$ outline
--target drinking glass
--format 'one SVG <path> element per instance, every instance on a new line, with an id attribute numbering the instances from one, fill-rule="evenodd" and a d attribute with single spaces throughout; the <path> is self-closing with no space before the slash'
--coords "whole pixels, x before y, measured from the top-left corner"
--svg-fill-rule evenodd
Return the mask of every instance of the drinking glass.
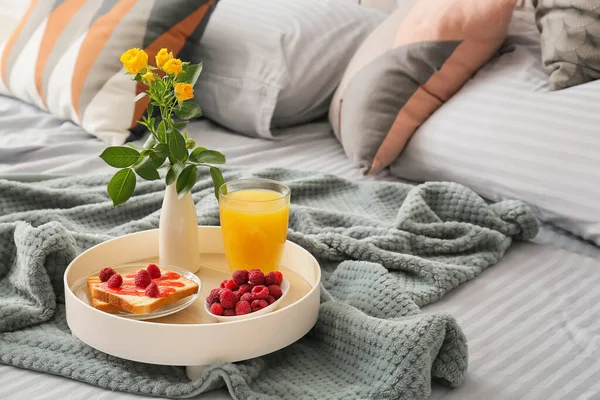
<path id="1" fill-rule="evenodd" d="M 230 181 L 223 184 L 219 190 L 220 220 L 226 258 L 231 272 L 241 269 L 249 270 L 257 268 L 266 273 L 279 269 L 284 246 L 286 241 L 289 217 L 290 189 L 282 183 L 272 180 L 257 178 L 249 178 Z"/>

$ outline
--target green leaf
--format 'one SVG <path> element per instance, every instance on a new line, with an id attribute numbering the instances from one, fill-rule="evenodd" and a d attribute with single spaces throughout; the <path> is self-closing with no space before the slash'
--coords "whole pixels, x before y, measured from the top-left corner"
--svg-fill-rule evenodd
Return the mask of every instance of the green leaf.
<path id="1" fill-rule="evenodd" d="M 158 143 L 152 134 L 150 134 L 147 139 L 143 146 L 144 149 L 150 149 L 152 148 Z"/>
<path id="2" fill-rule="evenodd" d="M 155 166 L 157 169 L 161 167 L 164 163 L 166 159 L 166 157 L 160 157 L 155 154 L 157 153 L 150 153 L 149 157 L 153 162 Z"/>
<path id="3" fill-rule="evenodd" d="M 177 81 L 181 83 L 189 83 L 195 85 L 201 73 L 203 68 L 202 63 L 198 64 L 191 64 L 184 67 L 184 71 L 178 76 Z"/>
<path id="4" fill-rule="evenodd" d="M 199 117 L 202 115 L 201 109 L 197 104 L 189 102 L 185 102 L 181 104 L 181 107 L 174 107 L 174 111 L 177 116 L 182 119 L 187 120 Z"/>
<path id="5" fill-rule="evenodd" d="M 190 161 L 195 162 L 199 162 L 198 159 L 199 154 L 205 151 L 207 151 L 207 149 L 199 146 L 193 150 L 189 157 Z"/>
<path id="6" fill-rule="evenodd" d="M 146 92 L 142 92 L 140 93 L 134 98 L 134 102 L 136 102 L 143 98 L 147 96 L 147 93 Z"/>
<path id="7" fill-rule="evenodd" d="M 173 123 L 174 128 L 179 131 L 183 130 L 188 124 L 190 122 L 186 121 L 177 121 Z"/>
<path id="8" fill-rule="evenodd" d="M 148 119 L 148 126 L 153 132 L 155 128 L 155 119 L 156 118 L 152 117 Z"/>
<path id="9" fill-rule="evenodd" d="M 191 76 L 189 82 L 191 85 L 195 85 L 203 69 L 203 65 L 204 64 L 201 63 L 193 65 L 195 64 L 190 65 L 190 71 L 194 72 L 190 74 Z"/>
<path id="10" fill-rule="evenodd" d="M 154 149 L 157 156 L 166 158 L 168 156 L 169 152 L 169 148 L 167 144 L 163 143 L 158 143 L 155 147 Z"/>
<path id="11" fill-rule="evenodd" d="M 119 171 L 113 176 L 108 185 L 107 188 L 108 193 L 113 202 L 113 206 L 117 206 L 126 202 L 133 194 L 136 184 L 136 180 L 134 172 L 130 167 Z"/>
<path id="12" fill-rule="evenodd" d="M 167 141 L 166 140 L 166 125 L 164 121 L 165 120 L 161 120 L 158 126 L 157 132 L 159 139 L 163 142 Z"/>
<path id="13" fill-rule="evenodd" d="M 133 148 L 121 146 L 112 146 L 107 148 L 101 153 L 100 157 L 108 164 L 113 167 L 118 168 L 125 168 L 130 166 L 137 162 L 140 158 L 139 152 Z"/>
<path id="14" fill-rule="evenodd" d="M 154 109 L 154 105 L 151 103 L 149 103 L 147 107 L 147 116 L 150 117 L 153 115 Z"/>
<path id="15" fill-rule="evenodd" d="M 213 181 L 215 197 L 219 200 L 219 190 L 221 186 L 225 183 L 221 172 L 219 168 L 215 167 L 210 167 L 210 171 L 211 177 Z"/>
<path id="16" fill-rule="evenodd" d="M 178 177 L 185 167 L 185 164 L 181 163 L 175 163 L 173 164 L 172 164 L 167 173 L 166 178 L 166 184 L 169 185 L 173 183 Z"/>
<path id="17" fill-rule="evenodd" d="M 192 188 L 195 184 L 197 180 L 197 167 L 193 165 L 189 165 L 182 170 L 177 179 L 176 188 L 178 195 L 178 199 L 184 197 Z"/>
<path id="18" fill-rule="evenodd" d="M 135 172 L 142 178 L 146 180 L 155 180 L 160 179 L 157 169 L 157 167 L 153 161 L 150 157 L 145 157 L 139 164 L 134 167 Z"/>
<path id="19" fill-rule="evenodd" d="M 213 150 L 205 150 L 198 153 L 193 161 L 198 163 L 215 164 L 225 164 L 226 160 L 225 156 L 221 153 L 217 151 Z M 192 152 L 192 156 L 198 149 L 198 148 Z"/>
<path id="20" fill-rule="evenodd" d="M 180 161 L 184 160 L 187 156 L 187 150 L 185 140 L 181 134 L 177 131 L 171 131 L 167 136 L 167 143 L 169 147 L 169 153 L 175 160 Z"/>

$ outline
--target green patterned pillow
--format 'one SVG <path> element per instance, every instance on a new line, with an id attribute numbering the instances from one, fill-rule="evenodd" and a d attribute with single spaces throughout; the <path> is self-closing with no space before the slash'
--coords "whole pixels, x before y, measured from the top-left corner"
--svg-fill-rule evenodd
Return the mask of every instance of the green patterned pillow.
<path id="1" fill-rule="evenodd" d="M 600 0 L 532 0 L 533 5 L 536 9 L 536 22 L 541 34 L 542 57 L 545 68 L 550 72 L 550 81 L 554 90 L 562 89 L 595 80 L 600 78 Z"/>

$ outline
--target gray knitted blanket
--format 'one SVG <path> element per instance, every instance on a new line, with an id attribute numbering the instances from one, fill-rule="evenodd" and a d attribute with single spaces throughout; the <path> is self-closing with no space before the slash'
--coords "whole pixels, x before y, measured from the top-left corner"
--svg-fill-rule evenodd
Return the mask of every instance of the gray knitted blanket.
<path id="1" fill-rule="evenodd" d="M 318 322 L 312 331 L 300 341 L 271 355 L 238 363 L 224 363 L 210 366 L 200 380 L 189 382 L 183 368 L 136 363 L 103 354 L 71 336 L 65 320 L 63 274 L 67 264 L 80 252 L 107 239 L 138 231 L 157 228 L 164 187 L 162 182 L 139 182 L 133 199 L 114 210 L 105 190 L 108 176 L 70 177 L 36 183 L 19 183 L 0 180 L 0 363 L 63 376 L 112 390 L 172 398 L 187 398 L 224 385 L 235 399 L 424 399 L 430 395 L 432 379 L 453 387 L 461 384 L 468 366 L 467 340 L 452 316 L 442 313 L 423 313 L 419 307 L 437 300 L 452 289 L 472 279 L 501 258 L 514 239 L 529 239 L 537 235 L 537 223 L 526 205 L 514 200 L 489 205 L 467 188 L 454 183 L 429 183 L 414 187 L 403 183 L 375 182 L 355 183 L 333 177 L 278 169 L 258 170 L 225 169 L 225 179 L 254 175 L 283 181 L 292 187 L 289 239 L 303 246 L 318 258 L 323 267 L 322 300 Z M 219 213 L 209 176 L 202 175 L 193 191 L 200 225 L 218 225 Z"/>

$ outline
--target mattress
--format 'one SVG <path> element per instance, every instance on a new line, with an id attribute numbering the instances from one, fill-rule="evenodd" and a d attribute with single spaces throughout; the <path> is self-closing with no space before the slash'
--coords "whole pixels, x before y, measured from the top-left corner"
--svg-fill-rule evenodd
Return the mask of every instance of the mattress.
<path id="1" fill-rule="evenodd" d="M 459 388 L 450 389 L 435 383 L 431 398 L 465 400 L 492 399 L 600 399 L 600 302 L 600 253 L 599 248 L 546 225 L 534 243 L 516 243 L 502 260 L 474 280 L 463 285 L 432 305 L 425 307 L 424 312 L 448 312 L 457 318 L 469 341 L 470 363 L 465 382 Z M 46 173 L 56 175 L 97 173 L 114 171 L 97 157 L 105 146 L 69 122 L 59 121 L 32 107 L 10 99 L 0 97 L 0 175 L 27 179 L 32 174 Z M 277 140 L 269 141 L 241 136 L 230 132 L 207 121 L 197 121 L 190 125 L 190 134 L 199 144 L 224 151 L 230 165 L 266 165 L 316 171 L 338 175 L 350 179 L 395 179 L 386 172 L 374 177 L 364 177 L 358 169 L 350 164 L 326 122 L 317 122 L 277 132 Z M 141 399 L 146 397 L 112 392 L 64 378 L 0 365 L 0 399 Z M 205 399 L 228 399 L 228 395 L 223 389 L 199 397 Z"/>

